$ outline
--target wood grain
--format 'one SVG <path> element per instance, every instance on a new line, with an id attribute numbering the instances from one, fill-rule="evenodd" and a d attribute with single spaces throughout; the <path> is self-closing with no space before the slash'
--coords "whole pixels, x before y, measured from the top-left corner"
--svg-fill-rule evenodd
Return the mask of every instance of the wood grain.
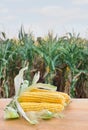
<path id="1" fill-rule="evenodd" d="M 72 99 L 72 101 L 69 106 L 65 109 L 64 114 L 64 118 L 62 119 L 58 119 L 54 118 L 50 120 L 46 121 L 40 121 L 39 124 L 35 125 L 31 125 L 26 121 L 22 118 L 13 120 L 4 120 L 3 115 L 4 117 L 4 109 L 6 105 L 10 102 L 10 99 L 0 99 L 0 130 L 88 130 L 88 99 Z"/>

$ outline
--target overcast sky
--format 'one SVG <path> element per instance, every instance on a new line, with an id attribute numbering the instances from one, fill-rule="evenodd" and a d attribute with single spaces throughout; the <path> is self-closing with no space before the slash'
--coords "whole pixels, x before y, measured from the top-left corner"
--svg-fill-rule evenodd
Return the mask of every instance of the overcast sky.
<path id="1" fill-rule="evenodd" d="M 27 33 L 29 30 L 32 31 L 35 36 L 42 36 L 48 33 L 48 31 L 52 30 L 54 33 L 55 34 L 62 35 L 66 33 L 67 32 L 72 32 L 81 33 L 79 34 L 85 37 L 88 37 L 88 0 L 0 0 L 0 31 L 5 31 L 8 37 L 13 37 L 17 36 L 19 30 L 22 24 L 23 25 Z"/>

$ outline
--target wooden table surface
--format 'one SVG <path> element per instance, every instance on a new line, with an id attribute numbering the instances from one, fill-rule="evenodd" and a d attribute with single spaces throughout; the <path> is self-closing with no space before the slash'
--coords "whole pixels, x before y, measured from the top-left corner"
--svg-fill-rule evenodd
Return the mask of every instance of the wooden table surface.
<path id="1" fill-rule="evenodd" d="M 0 99 L 0 130 L 88 130 L 88 99 L 73 99 L 69 106 L 65 109 L 64 114 L 64 118 L 62 119 L 59 118 L 59 119 L 54 118 L 50 120 L 44 121 L 43 120 L 39 122 L 40 123 L 36 125 L 32 125 L 27 122 L 27 121 L 22 118 L 13 120 L 4 120 L 3 115 L 4 117 L 4 110 L 5 106 L 9 103 L 10 99 Z"/>

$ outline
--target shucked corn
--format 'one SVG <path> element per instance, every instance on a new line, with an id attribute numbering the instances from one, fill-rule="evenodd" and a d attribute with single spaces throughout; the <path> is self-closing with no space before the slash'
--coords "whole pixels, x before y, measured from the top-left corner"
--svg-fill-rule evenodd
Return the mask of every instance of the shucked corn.
<path id="1" fill-rule="evenodd" d="M 68 94 L 61 92 L 57 92 L 62 95 L 65 99 L 66 104 L 69 104 L 71 100 L 70 96 Z"/>
<path id="2" fill-rule="evenodd" d="M 58 103 L 64 105 L 65 105 L 65 98 L 60 94 L 55 93 L 57 92 L 29 92 L 25 91 L 27 92 L 22 93 L 18 99 L 19 102 L 43 102 L 54 103 Z"/>
<path id="3" fill-rule="evenodd" d="M 48 103 L 44 102 L 40 103 L 32 102 L 21 102 L 20 104 L 21 106 L 25 112 L 30 111 L 40 111 L 45 109 L 55 113 L 55 112 L 59 112 L 63 111 L 64 107 L 63 105 L 54 103 Z"/>
<path id="4" fill-rule="evenodd" d="M 68 94 L 61 92 L 56 92 L 49 90 L 36 88 L 33 88 L 29 90 L 32 92 L 50 92 L 54 93 L 61 94 L 65 99 L 66 104 L 69 104 L 71 100 L 70 96 Z M 27 91 L 28 91 L 28 90 L 27 89 Z"/>
<path id="5" fill-rule="evenodd" d="M 25 90 L 27 91 L 25 91 L 19 96 L 18 101 L 19 101 L 21 106 L 25 112 L 30 111 L 40 111 L 46 109 L 52 112 L 60 112 L 64 109 L 65 105 L 70 103 L 70 96 L 67 94 L 62 92 L 58 92 L 50 90 L 42 89 L 34 87 L 30 88 L 32 89 L 29 88 Z"/>

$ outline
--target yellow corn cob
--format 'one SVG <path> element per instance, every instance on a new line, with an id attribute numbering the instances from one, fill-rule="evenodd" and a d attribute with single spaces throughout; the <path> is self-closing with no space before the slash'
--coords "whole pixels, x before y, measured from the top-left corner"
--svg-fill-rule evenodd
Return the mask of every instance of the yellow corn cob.
<path id="1" fill-rule="evenodd" d="M 42 102 L 42 103 L 28 102 L 21 102 L 20 104 L 23 109 L 25 112 L 32 111 L 38 111 L 45 110 L 45 109 L 50 111 L 53 112 L 59 112 L 63 111 L 64 107 L 63 105 L 54 103 L 48 103 Z"/>
<path id="2" fill-rule="evenodd" d="M 69 104 L 71 100 L 70 96 L 67 94 L 63 92 L 56 92 L 51 90 L 41 89 L 34 87 L 29 90 L 32 92 L 51 92 L 59 94 L 61 94 L 65 99 L 66 104 Z"/>
<path id="3" fill-rule="evenodd" d="M 69 104 L 71 101 L 71 99 L 69 95 L 65 93 L 61 92 L 57 92 L 60 94 L 63 96 L 64 96 L 66 104 Z"/>
<path id="4" fill-rule="evenodd" d="M 65 98 L 60 94 L 55 93 L 57 92 L 25 92 L 21 94 L 18 99 L 19 102 L 42 102 L 55 103 L 59 103 L 65 105 Z"/>

